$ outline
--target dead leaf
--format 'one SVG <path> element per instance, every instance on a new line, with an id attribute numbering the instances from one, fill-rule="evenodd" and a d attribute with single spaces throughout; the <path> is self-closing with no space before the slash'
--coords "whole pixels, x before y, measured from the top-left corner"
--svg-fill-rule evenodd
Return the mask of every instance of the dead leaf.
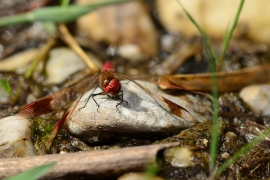
<path id="1" fill-rule="evenodd" d="M 260 65 L 231 72 L 232 73 L 224 72 L 218 72 L 216 73 L 218 85 L 219 92 L 228 92 L 235 91 L 239 90 L 248 85 L 254 84 L 265 83 L 269 81 L 270 69 L 270 64 L 264 64 Z M 185 74 L 160 76 L 159 81 L 163 84 L 169 84 L 173 87 L 180 86 L 190 90 L 199 91 L 205 91 L 210 92 L 212 84 L 211 75 L 210 73 L 203 73 L 199 74 Z M 169 85 L 167 89 L 171 89 Z"/>

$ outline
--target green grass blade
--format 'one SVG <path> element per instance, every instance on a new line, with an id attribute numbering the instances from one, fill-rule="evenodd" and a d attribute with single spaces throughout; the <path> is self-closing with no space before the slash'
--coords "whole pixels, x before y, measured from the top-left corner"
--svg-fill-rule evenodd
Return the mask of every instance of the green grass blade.
<path id="1" fill-rule="evenodd" d="M 212 87 L 211 87 L 213 98 L 213 106 L 212 125 L 212 131 L 210 149 L 210 168 L 212 169 L 216 168 L 215 167 L 216 158 L 217 154 L 218 140 L 220 123 L 218 120 L 218 105 L 219 107 L 218 100 L 219 96 L 217 83 L 216 68 L 213 55 L 211 51 L 210 45 L 208 40 L 203 35 L 202 40 L 203 45 L 205 52 L 205 56 L 207 60 L 208 64 L 209 70 L 211 73 L 211 82 Z"/>
<path id="2" fill-rule="evenodd" d="M 133 1 L 131 0 L 113 0 L 108 1 L 104 1 L 97 3 L 93 3 L 86 5 L 73 5 L 65 7 L 59 6 L 41 8 L 24 14 L 14 15 L 15 16 L 4 17 L 0 19 L 0 27 L 16 24 L 29 22 L 40 21 L 47 21 L 59 23 L 60 22 L 66 22 L 74 20 L 79 17 L 100 7 L 101 7 L 113 4 L 126 2 Z"/>
<path id="3" fill-rule="evenodd" d="M 59 6 L 43 8 L 33 11 L 23 14 L 21 14 L 13 16 L 4 17 L 0 19 L 0 27 L 17 24 L 29 22 L 40 21 L 45 22 L 43 21 L 58 22 L 66 22 L 71 21 L 84 14 L 93 10 L 93 8 L 89 8 L 85 6 L 81 6 L 73 5 L 75 6 L 65 7 L 57 7 Z"/>
<path id="4" fill-rule="evenodd" d="M 218 168 L 215 174 L 216 176 L 220 175 L 223 171 L 238 160 L 239 160 L 241 156 L 242 156 L 252 149 L 255 146 L 259 143 L 263 141 L 266 137 L 270 135 L 270 128 L 267 128 L 267 129 L 257 136 L 253 138 L 250 142 L 245 145 L 237 152 L 227 161 Z"/>
<path id="5" fill-rule="evenodd" d="M 161 160 L 159 159 L 158 158 L 157 163 L 154 163 L 148 164 L 144 173 L 146 176 L 145 180 L 149 180 L 153 179 L 154 176 L 157 175 L 161 168 L 160 169 L 161 165 Z"/>
<path id="6" fill-rule="evenodd" d="M 232 35 L 235 29 L 238 22 L 239 17 L 243 7 L 245 0 L 241 0 L 241 1 L 238 8 L 233 24 L 229 32 L 230 33 L 226 33 L 222 44 L 221 50 L 221 54 L 220 59 L 223 60 L 225 56 L 225 54 L 229 45 Z"/>
<path id="7" fill-rule="evenodd" d="M 0 84 L 6 92 L 10 95 L 11 94 L 11 90 L 9 81 L 7 75 L 5 77 L 5 81 L 0 79 Z"/>
<path id="8" fill-rule="evenodd" d="M 215 168 L 216 158 L 217 157 L 218 141 L 220 125 L 220 123 L 218 119 L 218 99 L 219 93 L 218 95 L 217 80 L 216 73 L 212 73 L 211 78 L 212 82 L 213 103 L 213 107 L 212 124 L 212 131 L 210 149 L 210 168 L 213 169 Z"/>
<path id="9" fill-rule="evenodd" d="M 221 49 L 223 52 L 222 48 L 223 50 L 225 46 L 225 39 L 228 39 L 229 37 L 229 29 L 230 25 L 228 24 L 226 28 L 222 43 Z M 224 59 L 226 51 L 225 51 L 223 55 L 223 58 L 221 54 L 220 58 L 222 58 L 222 60 Z"/>
<path id="10" fill-rule="evenodd" d="M 44 27 L 44 28 L 48 34 L 52 35 L 52 36 L 56 34 L 57 30 L 57 27 L 55 23 L 48 21 L 42 23 Z"/>
<path id="11" fill-rule="evenodd" d="M 6 90 L 9 95 L 11 94 L 11 90 L 9 81 L 7 75 L 5 76 L 6 82 Z"/>
<path id="12" fill-rule="evenodd" d="M 216 52 L 212 44 L 211 43 L 210 39 L 207 35 L 203 30 L 193 18 L 184 7 L 180 1 L 181 0 L 177 0 L 178 4 L 179 3 L 183 10 L 190 20 L 196 27 L 199 31 L 202 37 L 202 43 L 204 48 L 205 54 L 206 59 L 208 63 L 209 70 L 211 73 L 212 88 L 211 86 L 213 97 L 213 110 L 212 123 L 213 123 L 212 127 L 212 131 L 210 151 L 210 166 L 212 170 L 215 166 L 216 156 L 218 144 L 218 138 L 219 128 L 220 124 L 218 120 L 218 99 L 219 95 L 218 90 L 216 72 L 216 64 L 219 64 L 219 60 Z"/>
<path id="13" fill-rule="evenodd" d="M 60 0 L 60 3 L 62 7 L 67 7 L 69 5 L 70 1 L 71 0 Z"/>
<path id="14" fill-rule="evenodd" d="M 17 24 L 25 22 L 29 22 L 28 19 L 27 15 L 29 14 L 18 14 L 20 15 L 10 16 L 0 18 L 0 27 L 6 26 L 10 25 Z"/>
<path id="15" fill-rule="evenodd" d="M 215 61 L 216 61 L 217 64 L 219 61 L 218 56 L 210 40 L 210 39 L 204 31 L 191 15 L 189 13 L 185 8 L 180 1 L 181 0 L 176 0 L 183 10 L 193 24 L 197 28 L 200 33 L 202 37 L 206 43 L 209 48 L 212 55 L 210 56 L 213 56 Z"/>
<path id="16" fill-rule="evenodd" d="M 41 177 L 47 173 L 56 163 L 51 163 L 49 164 L 38 166 L 34 168 L 19 174 L 12 177 L 5 179 L 8 180 L 35 180 Z"/>

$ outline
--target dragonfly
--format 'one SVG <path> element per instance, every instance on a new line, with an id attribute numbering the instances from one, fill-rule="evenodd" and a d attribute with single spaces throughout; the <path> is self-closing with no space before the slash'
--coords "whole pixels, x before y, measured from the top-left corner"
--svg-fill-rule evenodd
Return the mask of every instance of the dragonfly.
<path id="1" fill-rule="evenodd" d="M 55 111 L 64 106 L 66 101 L 75 99 L 75 101 L 56 124 L 49 138 L 49 142 L 51 142 L 63 127 L 68 120 L 85 93 L 96 85 L 97 81 L 99 84 L 99 88 L 102 90 L 101 93 L 96 94 L 92 94 L 91 97 L 88 97 L 87 102 L 92 97 L 99 108 L 99 104 L 95 101 L 94 96 L 99 95 L 106 95 L 111 98 L 118 100 L 119 102 L 116 106 L 126 102 L 123 98 L 123 92 L 121 89 L 121 84 L 119 78 L 128 80 L 134 83 L 143 90 L 155 100 L 165 109 L 170 113 L 185 120 L 190 122 L 195 123 L 195 118 L 190 114 L 188 110 L 181 106 L 173 102 L 153 91 L 145 87 L 139 83 L 131 76 L 126 75 L 119 73 L 114 70 L 112 65 L 110 61 L 106 61 L 100 73 L 97 74 L 92 77 L 88 77 L 71 87 L 57 92 L 40 99 L 27 105 L 20 110 L 17 115 L 29 118 L 35 117 Z M 153 80 L 141 79 L 159 84 L 159 82 L 154 82 Z M 187 89 L 181 88 L 179 88 L 185 90 Z"/>

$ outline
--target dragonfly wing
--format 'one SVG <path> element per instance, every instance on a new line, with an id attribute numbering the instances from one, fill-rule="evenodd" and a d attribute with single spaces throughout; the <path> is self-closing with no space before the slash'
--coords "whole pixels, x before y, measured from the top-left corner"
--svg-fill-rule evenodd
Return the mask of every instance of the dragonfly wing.
<path id="1" fill-rule="evenodd" d="M 30 117 L 34 117 L 54 111 L 65 105 L 66 102 L 76 98 L 78 98 L 58 122 L 57 123 L 54 127 L 54 128 L 51 134 L 49 141 L 51 141 L 63 127 L 65 123 L 74 110 L 77 105 L 83 96 L 95 83 L 100 73 L 93 77 L 89 77 L 85 79 L 79 83 L 69 88 L 55 93 L 51 95 L 45 97 L 24 107 L 18 114 L 19 116 Z M 78 96 L 79 92 L 80 93 L 79 98 Z"/>
<path id="2" fill-rule="evenodd" d="M 159 85 L 162 89 L 170 89 L 175 90 L 186 91 L 197 94 L 204 95 L 206 94 L 198 91 L 191 90 L 182 86 L 178 85 L 175 85 L 171 83 L 171 82 L 167 80 L 165 76 L 157 76 L 153 75 L 149 76 L 135 75 L 137 76 L 124 75 L 126 80 L 127 79 L 140 80 L 152 83 Z"/>
<path id="3" fill-rule="evenodd" d="M 49 141 L 52 141 L 54 138 L 58 133 L 64 126 L 66 122 L 69 118 L 70 116 L 73 112 L 83 96 L 92 86 L 96 81 L 98 77 L 100 74 L 100 73 L 96 75 L 92 80 L 92 81 L 87 83 L 85 87 L 84 85 L 84 90 L 78 98 L 67 111 L 63 116 L 57 123 L 54 127 L 54 128 L 50 136 Z"/>
<path id="4" fill-rule="evenodd" d="M 143 86 L 131 78 L 122 74 L 118 73 L 116 73 L 119 77 L 130 80 L 142 89 L 155 100 L 164 108 L 168 111 L 177 116 L 181 118 L 186 120 L 187 121 L 195 123 L 196 122 L 194 117 L 187 111 L 189 110 L 187 110 L 181 106 L 171 101 L 155 92 L 148 89 Z"/>
<path id="5" fill-rule="evenodd" d="M 37 101 L 31 103 L 22 108 L 18 113 L 17 116 L 22 116 L 27 118 L 39 116 L 39 115 L 48 113 L 53 111 L 53 110 L 50 105 L 53 100 L 53 96 L 51 95 L 49 95 Z"/>
<path id="6" fill-rule="evenodd" d="M 67 120 L 69 113 L 66 112 L 61 119 L 62 120 L 60 120 L 56 123 L 52 132 L 49 138 L 49 142 L 51 142 L 61 129 L 64 127 L 65 123 Z"/>
<path id="7" fill-rule="evenodd" d="M 69 102 L 73 101 L 83 92 L 87 89 L 91 88 L 92 85 L 95 80 L 99 74 L 93 77 L 88 77 L 82 81 L 71 87 L 52 94 L 45 97 L 29 104 L 22 108 L 17 115 L 29 118 L 31 117 L 35 117 L 40 115 L 49 113 L 53 111 L 55 111 L 63 107 Z"/>

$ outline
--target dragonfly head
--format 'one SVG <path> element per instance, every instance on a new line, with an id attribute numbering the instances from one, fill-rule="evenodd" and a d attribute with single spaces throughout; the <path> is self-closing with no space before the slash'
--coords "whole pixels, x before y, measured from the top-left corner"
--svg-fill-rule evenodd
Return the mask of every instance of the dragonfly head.
<path id="1" fill-rule="evenodd" d="M 121 85 L 118 79 L 116 78 L 112 78 L 114 79 L 108 79 L 104 80 L 104 89 L 106 93 L 110 95 L 115 96 L 119 93 L 121 89 Z"/>

